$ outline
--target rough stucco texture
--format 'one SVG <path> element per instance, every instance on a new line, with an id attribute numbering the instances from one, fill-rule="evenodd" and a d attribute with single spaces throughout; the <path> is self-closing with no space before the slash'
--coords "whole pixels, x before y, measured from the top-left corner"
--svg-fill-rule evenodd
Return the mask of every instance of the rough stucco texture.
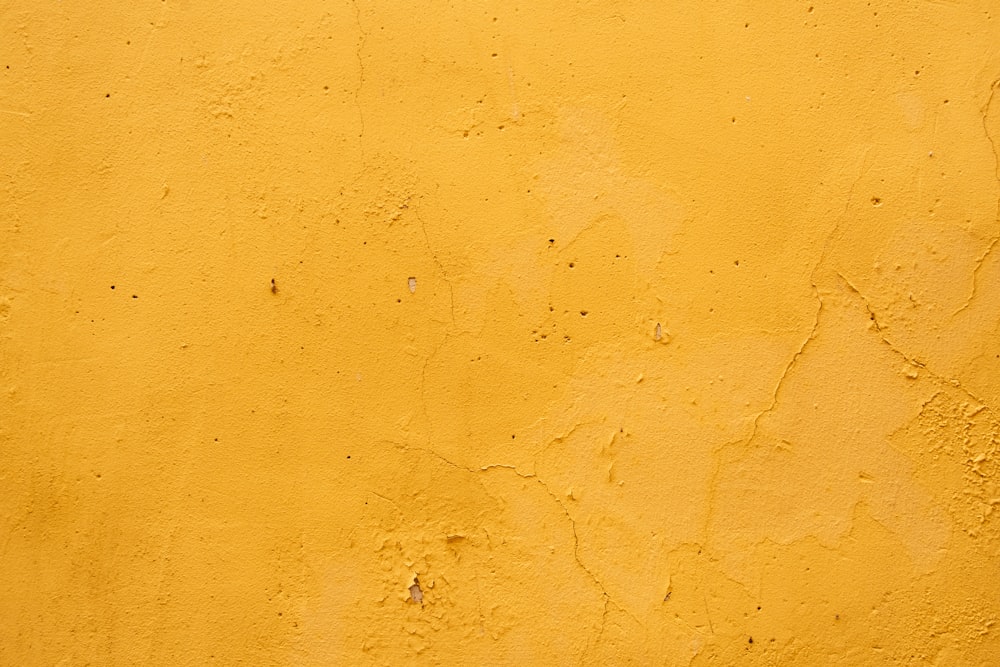
<path id="1" fill-rule="evenodd" d="M 0 8 L 0 212 L 2 248 L 0 275 L 0 663 L 7 665 L 602 665 L 1000 665 L 1000 283 L 998 149 L 1000 142 L 1000 4 L 985 0 L 742 2 L 253 2 L 178 0 L 106 3 L 11 1 Z"/>

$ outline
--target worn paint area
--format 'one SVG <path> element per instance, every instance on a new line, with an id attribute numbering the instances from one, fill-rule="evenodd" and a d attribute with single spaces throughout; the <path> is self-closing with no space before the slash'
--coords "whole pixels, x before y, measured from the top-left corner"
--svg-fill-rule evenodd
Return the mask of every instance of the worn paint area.
<path id="1" fill-rule="evenodd" d="M 0 9 L 0 426 L 0 664 L 555 665 L 996 665 L 1000 659 L 1000 172 L 1000 6 L 991 1 L 406 3 L 378 1 L 43 3 L 14 0 Z"/>

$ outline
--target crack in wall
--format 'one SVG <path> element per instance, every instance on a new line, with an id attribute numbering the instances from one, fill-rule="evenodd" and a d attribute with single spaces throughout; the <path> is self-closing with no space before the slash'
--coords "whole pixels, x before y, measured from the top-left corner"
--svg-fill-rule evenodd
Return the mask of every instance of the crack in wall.
<path id="1" fill-rule="evenodd" d="M 980 110 L 982 124 L 984 133 L 991 147 L 994 159 L 994 176 L 1000 186 L 1000 155 L 996 142 L 990 133 L 988 125 L 988 119 L 992 103 L 997 90 L 1000 86 L 1000 77 L 992 81 L 990 87 L 990 93 L 985 104 Z M 972 286 L 970 295 L 962 306 L 952 313 L 953 317 L 968 308 L 977 293 L 979 274 L 986 260 L 1000 242 L 1000 233 L 992 238 L 985 251 L 977 260 L 972 273 Z M 998 197 L 995 221 L 1000 228 L 1000 197 Z"/>
<path id="2" fill-rule="evenodd" d="M 814 289 L 818 289 L 815 278 L 816 273 L 824 263 L 831 245 L 840 229 L 841 225 L 846 218 L 857 186 L 870 167 L 868 164 L 868 159 L 871 149 L 870 145 L 865 151 L 862 158 L 862 163 L 857 176 L 852 182 L 848 191 L 843 210 L 825 239 L 818 259 L 810 275 L 810 281 Z"/>
<path id="3" fill-rule="evenodd" d="M 948 378 L 933 371 L 926 363 L 908 355 L 897 347 L 887 338 L 875 312 L 872 308 L 866 296 L 841 273 L 837 272 L 838 276 L 848 288 L 852 292 L 861 300 L 876 332 L 882 342 L 892 351 L 909 364 L 923 370 L 939 384 L 954 387 L 979 404 L 990 414 L 995 414 L 992 406 L 963 386 L 957 378 Z"/>
<path id="4" fill-rule="evenodd" d="M 813 325 L 809 334 L 792 357 L 784 369 L 775 386 L 772 396 L 771 404 L 766 408 L 758 413 L 754 420 L 751 433 L 744 446 L 749 447 L 756 437 L 760 420 L 766 415 L 772 413 L 777 407 L 779 393 L 789 373 L 796 364 L 810 342 L 814 340 L 819 329 L 820 319 L 824 306 L 823 301 L 815 284 L 813 288 L 818 304 Z"/>
<path id="5" fill-rule="evenodd" d="M 426 248 L 449 290 L 450 316 L 452 329 L 457 329 L 457 324 L 455 316 L 455 302 L 453 285 L 443 264 L 431 245 L 424 220 L 420 214 L 418 207 L 414 207 L 414 214 L 420 225 Z M 431 362 L 440 352 L 447 343 L 452 332 L 446 330 L 442 339 L 431 353 L 427 355 L 421 370 L 421 378 L 420 391 L 422 412 L 428 429 L 428 437 L 431 436 L 432 427 L 429 413 L 427 409 L 426 386 L 426 377 L 428 368 Z"/>
<path id="6" fill-rule="evenodd" d="M 356 51 L 356 56 L 358 63 L 358 84 L 354 92 L 354 101 L 357 109 L 360 125 L 359 140 L 362 168 L 364 163 L 364 148 L 365 120 L 360 98 L 365 79 L 364 63 L 362 53 L 368 39 L 369 33 L 363 29 L 361 21 L 361 11 L 359 6 L 357 0 L 351 0 L 355 10 L 355 17 L 359 35 Z"/>
<path id="7" fill-rule="evenodd" d="M 579 554 L 580 542 L 576 521 L 571 515 L 565 505 L 543 480 L 535 473 L 526 473 L 519 471 L 515 465 L 498 463 L 485 465 L 478 468 L 469 468 L 454 462 L 450 460 L 431 448 L 419 447 L 408 447 L 408 449 L 425 452 L 433 456 L 449 466 L 475 475 L 497 469 L 509 470 L 518 477 L 538 483 L 546 493 L 559 507 L 570 524 L 573 536 L 573 555 L 576 563 L 601 592 L 604 608 L 602 614 L 601 627 L 594 645 L 598 645 L 604 633 L 608 615 L 612 605 L 633 619 L 638 625 L 643 626 L 642 622 L 630 611 L 622 605 L 614 600 L 598 576 L 584 563 Z M 590 649 L 589 642 L 580 661 L 585 658 Z"/>
<path id="8" fill-rule="evenodd" d="M 154 40 L 157 30 L 164 27 L 163 19 L 168 9 L 168 3 L 164 0 L 161 4 L 157 20 L 150 23 L 151 27 L 143 48 L 138 65 L 131 76 L 137 80 L 144 67 L 149 50 Z"/>
<path id="9" fill-rule="evenodd" d="M 455 316 L 455 302 L 453 285 L 443 264 L 440 260 L 438 255 L 431 245 L 425 223 L 419 212 L 418 208 L 414 207 L 414 213 L 420 225 L 427 250 L 438 269 L 446 285 L 448 286 L 450 298 L 450 310 L 452 326 L 457 328 Z"/>
<path id="10" fill-rule="evenodd" d="M 867 147 L 862 157 L 862 162 L 857 175 L 849 187 L 843 209 L 824 241 L 820 254 L 810 274 L 810 283 L 815 297 L 818 303 L 813 325 L 808 335 L 786 365 L 779 378 L 772 394 L 771 404 L 754 417 L 751 433 L 748 437 L 727 442 L 716 448 L 713 452 L 715 464 L 709 478 L 707 506 L 703 533 L 704 539 L 708 541 L 712 523 L 717 511 L 716 503 L 717 489 L 723 463 L 721 454 L 728 448 L 741 445 L 747 450 L 757 437 L 760 419 L 773 412 L 777 407 L 778 395 L 789 373 L 803 353 L 808 345 L 817 335 L 821 316 L 824 306 L 816 278 L 816 273 L 824 265 L 831 246 L 843 222 L 847 217 L 857 185 L 869 169 L 868 158 L 872 147 Z"/>
<path id="11" fill-rule="evenodd" d="M 581 427 L 597 423 L 599 423 L 595 421 L 576 422 L 571 428 L 563 433 L 552 438 L 544 445 L 532 454 L 533 465 L 537 471 L 538 458 L 545 454 L 551 446 L 562 443 Z"/>
<path id="12" fill-rule="evenodd" d="M 869 146 L 865 151 L 858 174 L 849 187 L 843 210 L 824 241 L 820 255 L 810 275 L 810 282 L 818 304 L 813 325 L 810 332 L 786 365 L 775 386 L 770 405 L 755 415 L 750 436 L 725 443 L 714 451 L 715 465 L 709 480 L 708 499 L 704 531 L 705 539 L 708 540 L 712 523 L 718 509 L 716 505 L 717 488 L 723 465 L 722 452 L 727 448 L 739 445 L 749 449 L 757 437 L 760 423 L 764 416 L 773 413 L 778 404 L 779 394 L 788 375 L 808 346 L 818 333 L 821 315 L 825 305 L 819 290 L 816 274 L 823 266 L 842 224 L 847 217 L 856 188 L 868 169 Z M 876 315 L 864 295 L 839 271 L 834 272 L 861 299 L 881 340 L 909 363 L 924 369 L 940 383 L 957 387 L 982 405 L 986 404 L 962 386 L 958 380 L 946 380 L 927 369 L 925 364 L 906 355 L 896 348 L 886 337 Z M 984 130 L 986 127 L 985 116 L 1000 78 L 992 86 L 990 98 L 984 111 Z M 987 132 L 994 149 L 998 179 L 1000 181 L 1000 160 L 997 156 L 996 146 Z M 986 254 L 997 244 L 996 238 Z"/>
<path id="13" fill-rule="evenodd" d="M 707 505 L 703 532 L 705 541 L 708 542 L 712 523 L 717 511 L 716 500 L 718 484 L 720 480 L 722 465 L 722 452 L 730 447 L 742 445 L 744 450 L 748 450 L 756 438 L 758 433 L 759 422 L 765 415 L 773 412 L 777 407 L 779 393 L 789 373 L 796 364 L 810 342 L 814 340 L 819 330 L 820 318 L 825 305 L 814 282 L 812 286 L 818 305 L 810 332 L 785 366 L 774 388 L 770 405 L 759 412 L 754 418 L 750 436 L 725 443 L 714 450 L 715 464 L 709 479 Z"/>
<path id="14" fill-rule="evenodd" d="M 426 376 L 428 368 L 432 360 L 436 357 L 447 342 L 451 334 L 446 331 L 441 341 L 437 344 L 432 352 L 427 355 L 421 370 L 421 380 L 420 387 L 421 409 L 424 418 L 427 430 L 427 439 L 431 438 L 433 429 L 430 414 L 427 409 L 426 384 Z"/>

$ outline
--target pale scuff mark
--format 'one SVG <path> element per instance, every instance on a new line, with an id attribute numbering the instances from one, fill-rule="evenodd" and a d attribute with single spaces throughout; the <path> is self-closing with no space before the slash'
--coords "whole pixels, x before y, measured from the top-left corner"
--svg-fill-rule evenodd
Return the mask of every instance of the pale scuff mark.
<path id="1" fill-rule="evenodd" d="M 415 294 L 417 282 L 416 278 L 412 276 L 408 278 L 408 288 L 411 294 Z"/>
<path id="2" fill-rule="evenodd" d="M 520 108 L 517 99 L 514 77 L 514 72 L 512 67 L 508 67 L 508 82 L 512 101 L 511 118 L 516 121 L 520 118 Z"/>

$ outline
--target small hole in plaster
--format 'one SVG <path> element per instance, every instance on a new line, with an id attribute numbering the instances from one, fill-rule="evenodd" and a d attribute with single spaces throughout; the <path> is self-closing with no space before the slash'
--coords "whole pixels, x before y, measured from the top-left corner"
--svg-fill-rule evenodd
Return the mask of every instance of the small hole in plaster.
<path id="1" fill-rule="evenodd" d="M 582 310 L 581 309 L 580 314 L 582 317 L 586 317 L 588 315 L 588 311 L 584 310 Z"/>
<path id="2" fill-rule="evenodd" d="M 408 287 L 411 294 L 415 293 L 416 287 L 417 282 L 415 277 L 408 277 Z"/>
<path id="3" fill-rule="evenodd" d="M 871 201 L 872 206 L 877 207 L 881 206 L 882 202 L 881 198 L 873 196 L 870 201 Z"/>
<path id="4" fill-rule="evenodd" d="M 413 583 L 408 589 L 412 600 L 417 603 L 422 604 L 423 598 L 423 593 L 421 588 L 417 577 L 414 577 Z"/>
<path id="5" fill-rule="evenodd" d="M 575 267 L 575 263 L 574 262 L 570 262 L 568 265 L 569 268 L 571 269 Z"/>

